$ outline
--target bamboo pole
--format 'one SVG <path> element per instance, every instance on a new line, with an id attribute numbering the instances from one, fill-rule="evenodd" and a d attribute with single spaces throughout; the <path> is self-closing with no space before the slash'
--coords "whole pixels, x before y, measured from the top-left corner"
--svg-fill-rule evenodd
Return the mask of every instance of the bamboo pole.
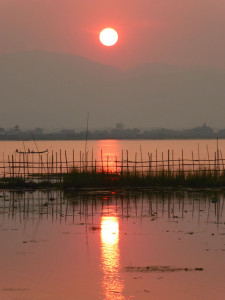
<path id="1" fill-rule="evenodd" d="M 214 156 L 214 168 L 215 174 L 217 170 L 216 166 L 217 160 L 216 162 L 216 157 L 217 155 L 215 151 Z"/>
<path id="2" fill-rule="evenodd" d="M 123 175 L 123 151 L 122 149 L 122 153 L 121 164 L 121 175 Z"/>
<path id="3" fill-rule="evenodd" d="M 180 157 L 179 159 L 178 168 L 179 176 L 181 174 L 180 171 Z"/>
<path id="4" fill-rule="evenodd" d="M 170 172 L 170 150 L 168 148 L 168 176 Z"/>
<path id="5" fill-rule="evenodd" d="M 174 172 L 174 150 L 172 150 L 172 162 L 173 174 Z"/>
<path id="6" fill-rule="evenodd" d="M 68 164 L 67 155 L 67 151 L 65 149 L 65 153 L 66 167 L 67 173 L 69 173 Z"/>
<path id="7" fill-rule="evenodd" d="M 150 154 L 148 151 L 148 158 L 149 164 L 148 173 L 150 174 L 151 165 Z"/>
<path id="8" fill-rule="evenodd" d="M 47 166 L 47 171 L 48 181 L 49 179 L 49 157 L 48 152 L 46 156 Z"/>
<path id="9" fill-rule="evenodd" d="M 27 166 L 27 175 L 29 175 L 29 156 L 27 152 L 27 155 L 25 155 Z"/>
<path id="10" fill-rule="evenodd" d="M 129 162 L 128 157 L 129 153 L 128 155 L 128 150 L 126 150 L 127 158 L 127 174 L 129 171 Z"/>
<path id="11" fill-rule="evenodd" d="M 193 169 L 193 173 L 195 170 L 195 165 L 194 158 L 194 154 L 192 150 L 192 161 Z"/>
<path id="12" fill-rule="evenodd" d="M 217 161 L 217 168 L 219 171 L 220 166 L 219 165 L 219 145 L 218 136 L 217 138 L 217 157 L 216 155 Z"/>
<path id="13" fill-rule="evenodd" d="M 164 174 L 164 155 L 162 151 L 162 171 Z"/>
<path id="14" fill-rule="evenodd" d="M 62 152 L 60 148 L 60 158 L 59 156 L 60 162 L 60 174 L 62 175 L 63 172 L 62 167 Z"/>
<path id="15" fill-rule="evenodd" d="M 11 179 L 11 169 L 10 160 L 10 156 L 8 154 L 8 166 L 9 172 L 8 170 L 9 176 Z"/>
<path id="16" fill-rule="evenodd" d="M 51 174 L 54 174 L 54 154 L 52 149 L 52 163 Z"/>
<path id="17" fill-rule="evenodd" d="M 182 171 L 184 174 L 184 159 L 183 148 L 182 151 Z"/>
<path id="18" fill-rule="evenodd" d="M 91 170 L 93 173 L 93 167 L 94 161 L 93 148 L 92 149 L 92 161 Z"/>
<path id="19" fill-rule="evenodd" d="M 211 171 L 211 165 L 209 153 L 208 144 L 206 144 L 207 149 L 208 163 L 209 171 Z"/>
<path id="20" fill-rule="evenodd" d="M 109 161 L 109 156 L 107 154 L 107 175 L 109 171 L 108 163 Z"/>
<path id="21" fill-rule="evenodd" d="M 224 171 L 224 162 L 222 152 L 220 149 L 221 161 L 222 161 L 223 173 Z"/>
<path id="22" fill-rule="evenodd" d="M 150 175 L 152 172 L 152 152 L 150 155 Z"/>
<path id="23" fill-rule="evenodd" d="M 198 156 L 199 168 L 199 172 L 201 167 L 200 164 L 200 147 L 198 142 Z"/>
<path id="24" fill-rule="evenodd" d="M 18 172 L 18 176 L 20 176 L 21 160 L 21 153 L 19 153 L 19 163 Z"/>
<path id="25" fill-rule="evenodd" d="M 103 158 L 103 153 L 101 148 L 101 159 L 102 173 L 104 172 Z"/>
<path id="26" fill-rule="evenodd" d="M 12 154 L 12 176 L 14 179 L 14 156 Z"/>
<path id="27" fill-rule="evenodd" d="M 57 152 L 54 154 L 56 155 L 55 159 L 56 163 L 56 174 L 58 174 L 58 163 Z"/>
<path id="28" fill-rule="evenodd" d="M 84 162 L 85 171 L 89 170 L 88 169 L 88 165 L 89 167 L 88 163 L 89 159 L 88 156 L 88 151 L 87 151 L 85 156 L 84 157 L 85 161 Z"/>
<path id="29" fill-rule="evenodd" d="M 41 174 L 41 166 L 42 166 L 40 157 L 41 155 L 38 156 L 38 161 L 37 170 L 38 174 Z"/>
<path id="30" fill-rule="evenodd" d="M 142 173 L 142 177 L 144 172 L 143 161 L 142 148 L 140 144 L 140 149 L 141 161 Z"/>
<path id="31" fill-rule="evenodd" d="M 25 157 L 25 153 L 23 153 L 23 170 L 24 180 L 26 176 L 26 170 Z"/>
<path id="32" fill-rule="evenodd" d="M 43 174 L 43 166 L 42 155 L 39 156 L 39 157 L 41 164 L 40 163 L 41 173 L 41 177 Z"/>
<path id="33" fill-rule="evenodd" d="M 32 164 L 31 171 L 32 169 L 32 174 L 36 173 L 35 170 L 36 172 L 35 167 L 34 159 L 34 155 L 32 152 Z"/>
<path id="34" fill-rule="evenodd" d="M 86 154 L 82 153 L 82 172 L 84 172 L 84 166 L 85 168 L 84 159 L 84 155 Z"/>
<path id="35" fill-rule="evenodd" d="M 135 175 L 136 175 L 137 161 L 137 152 L 135 152 Z"/>

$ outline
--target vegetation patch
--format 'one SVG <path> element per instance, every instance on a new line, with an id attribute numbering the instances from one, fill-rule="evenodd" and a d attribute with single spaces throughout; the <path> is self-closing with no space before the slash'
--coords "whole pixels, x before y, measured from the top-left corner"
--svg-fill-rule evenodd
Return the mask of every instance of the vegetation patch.
<path id="1" fill-rule="evenodd" d="M 225 173 L 214 172 L 210 171 L 202 171 L 174 172 L 143 173 L 139 172 L 108 173 L 104 172 L 91 172 L 85 171 L 81 173 L 75 170 L 71 172 L 63 175 L 62 184 L 64 188 L 70 188 L 101 187 L 114 187 L 118 188 L 123 187 L 194 187 L 198 188 L 205 187 L 225 187 Z"/>
<path id="2" fill-rule="evenodd" d="M 178 172 L 145 172 L 147 173 L 139 172 L 129 172 L 127 171 L 119 173 L 88 171 L 79 172 L 78 170 L 73 170 L 70 172 L 62 174 L 57 178 L 53 175 L 26 178 L 20 177 L 5 177 L 0 179 L 0 188 L 29 188 L 33 189 L 44 188 L 74 189 L 79 188 L 164 188 L 214 188 L 216 187 L 221 188 L 225 187 L 225 172 L 208 171 L 206 170 Z M 217 199 L 213 199 L 212 202 L 216 203 Z"/>
<path id="3" fill-rule="evenodd" d="M 203 271 L 203 268 L 195 267 L 197 268 L 186 268 L 188 267 L 183 268 L 179 267 L 165 266 L 147 266 L 143 267 L 131 266 L 127 266 L 126 268 L 125 266 L 125 271 L 128 272 L 142 272 L 147 273 L 158 272 L 162 273 L 166 272 L 170 272 L 191 271 Z"/>

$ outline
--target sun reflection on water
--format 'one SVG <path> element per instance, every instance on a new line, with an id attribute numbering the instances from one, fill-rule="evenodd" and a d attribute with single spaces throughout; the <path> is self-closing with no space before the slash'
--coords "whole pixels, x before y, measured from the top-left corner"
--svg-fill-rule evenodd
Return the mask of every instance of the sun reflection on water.
<path id="1" fill-rule="evenodd" d="M 120 276 L 120 264 L 119 241 L 119 227 L 118 218 L 113 216 L 103 216 L 101 220 L 101 264 L 103 273 L 102 288 L 104 295 L 105 299 L 124 299 L 122 294 L 123 290 L 123 282 Z"/>
<path id="2" fill-rule="evenodd" d="M 119 142 L 116 140 L 102 140 L 98 141 L 98 159 L 101 163 L 101 166 L 105 172 L 115 172 L 119 171 L 119 167 L 120 163 L 117 161 L 121 159 L 120 158 L 121 153 L 120 152 Z"/>

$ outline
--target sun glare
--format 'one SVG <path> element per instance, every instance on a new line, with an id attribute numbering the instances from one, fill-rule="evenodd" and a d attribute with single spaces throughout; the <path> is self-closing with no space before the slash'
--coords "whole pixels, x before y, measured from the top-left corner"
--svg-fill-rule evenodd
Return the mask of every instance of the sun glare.
<path id="1" fill-rule="evenodd" d="M 118 34 L 114 29 L 110 28 L 107 28 L 103 29 L 100 33 L 99 38 L 102 44 L 106 46 L 112 46 L 116 44 L 118 40 Z"/>

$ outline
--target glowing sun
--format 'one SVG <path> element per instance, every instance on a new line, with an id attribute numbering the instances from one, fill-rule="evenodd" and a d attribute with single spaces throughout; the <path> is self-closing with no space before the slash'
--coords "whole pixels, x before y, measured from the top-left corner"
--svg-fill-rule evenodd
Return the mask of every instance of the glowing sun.
<path id="1" fill-rule="evenodd" d="M 103 29 L 100 33 L 99 38 L 101 43 L 106 46 L 112 46 L 116 44 L 118 40 L 118 34 L 115 29 L 110 28 L 107 28 Z"/>

